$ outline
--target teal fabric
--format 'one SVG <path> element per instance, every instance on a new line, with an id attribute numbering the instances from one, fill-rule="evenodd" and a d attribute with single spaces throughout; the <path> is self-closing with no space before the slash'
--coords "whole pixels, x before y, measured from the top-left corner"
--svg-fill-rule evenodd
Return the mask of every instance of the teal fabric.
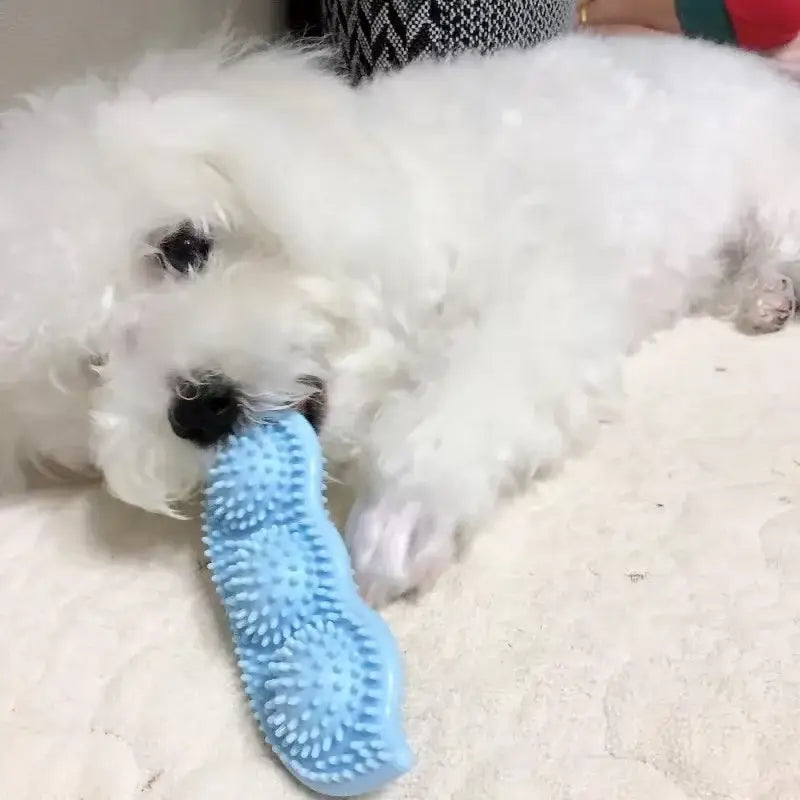
<path id="1" fill-rule="evenodd" d="M 684 34 L 690 37 L 704 39 L 724 44 L 736 44 L 736 38 L 733 26 L 725 7 L 723 0 L 675 0 L 675 5 L 677 16 Z"/>

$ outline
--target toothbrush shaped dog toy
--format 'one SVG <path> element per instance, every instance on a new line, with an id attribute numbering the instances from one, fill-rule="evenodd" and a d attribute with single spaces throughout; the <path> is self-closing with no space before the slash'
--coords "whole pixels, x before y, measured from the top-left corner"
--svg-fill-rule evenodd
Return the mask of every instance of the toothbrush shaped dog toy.
<path id="1" fill-rule="evenodd" d="M 205 494 L 204 541 L 214 583 L 225 608 L 246 693 L 262 733 L 285 767 L 309 789 L 331 796 L 352 796 L 376 790 L 410 768 L 411 756 L 401 727 L 402 669 L 394 639 L 382 619 L 358 598 L 346 549 L 325 511 L 321 454 L 314 430 L 298 412 L 289 411 L 274 414 L 230 439 L 216 457 Z"/>

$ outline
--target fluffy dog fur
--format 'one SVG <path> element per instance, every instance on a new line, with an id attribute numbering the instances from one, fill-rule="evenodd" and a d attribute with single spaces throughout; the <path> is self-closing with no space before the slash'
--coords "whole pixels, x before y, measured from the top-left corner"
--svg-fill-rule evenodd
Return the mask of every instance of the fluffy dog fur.
<path id="1" fill-rule="evenodd" d="M 282 49 L 238 53 L 219 45 L 147 59 L 122 82 L 92 80 L 29 99 L 26 108 L 4 114 L 0 138 L 0 470 L 5 490 L 21 486 L 24 464 L 54 462 L 76 470 L 97 468 L 114 495 L 150 510 L 171 513 L 202 481 L 209 452 L 175 436 L 168 418 L 177 383 L 223 376 L 236 386 L 242 415 L 296 401 L 304 394 L 301 376 L 315 375 L 328 385 L 328 414 L 321 434 L 331 465 L 358 493 L 345 531 L 362 587 L 371 600 L 381 602 L 433 578 L 454 554 L 455 531 L 472 528 L 492 512 L 502 494 L 557 460 L 590 435 L 599 403 L 614 398 L 621 358 L 651 333 L 694 311 L 726 316 L 750 331 L 777 329 L 793 311 L 800 232 L 800 93 L 753 56 L 674 38 L 609 39 L 575 36 L 529 51 L 418 64 L 354 90 L 328 72 L 315 54 Z M 159 242 L 187 220 L 213 243 L 207 261 L 181 273 L 164 264 Z"/>

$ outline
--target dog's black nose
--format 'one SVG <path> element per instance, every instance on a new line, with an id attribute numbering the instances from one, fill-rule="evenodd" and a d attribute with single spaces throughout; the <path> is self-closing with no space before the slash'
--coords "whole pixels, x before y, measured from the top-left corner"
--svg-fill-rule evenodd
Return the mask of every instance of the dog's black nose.
<path id="1" fill-rule="evenodd" d="M 222 377 L 210 376 L 195 380 L 179 380 L 175 386 L 175 396 L 168 413 L 169 422 L 176 436 L 201 447 L 209 447 L 217 443 L 233 432 L 241 414 L 241 407 L 237 390 L 234 384 Z"/>

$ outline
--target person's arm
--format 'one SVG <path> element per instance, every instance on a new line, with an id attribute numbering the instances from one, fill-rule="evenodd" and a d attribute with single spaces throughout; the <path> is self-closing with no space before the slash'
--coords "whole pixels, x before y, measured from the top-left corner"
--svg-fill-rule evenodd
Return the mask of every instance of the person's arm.
<path id="1" fill-rule="evenodd" d="M 609 32 L 659 31 L 677 33 L 681 30 L 675 13 L 674 0 L 578 0 L 579 20 L 581 25 Z"/>
<path id="2" fill-rule="evenodd" d="M 800 34 L 792 42 L 773 53 L 773 62 L 784 72 L 795 79 L 800 81 Z"/>
<path id="3" fill-rule="evenodd" d="M 796 0 L 579 0 L 579 20 L 583 26 L 604 31 L 645 29 L 686 35 L 763 52 L 774 51 L 792 42 L 800 31 L 800 3 Z"/>
<path id="4" fill-rule="evenodd" d="M 634 33 L 663 33 L 680 34 L 737 46 L 758 52 L 767 57 L 780 70 L 795 80 L 800 81 L 800 2 L 796 0 L 578 0 L 578 26 L 605 34 Z"/>

